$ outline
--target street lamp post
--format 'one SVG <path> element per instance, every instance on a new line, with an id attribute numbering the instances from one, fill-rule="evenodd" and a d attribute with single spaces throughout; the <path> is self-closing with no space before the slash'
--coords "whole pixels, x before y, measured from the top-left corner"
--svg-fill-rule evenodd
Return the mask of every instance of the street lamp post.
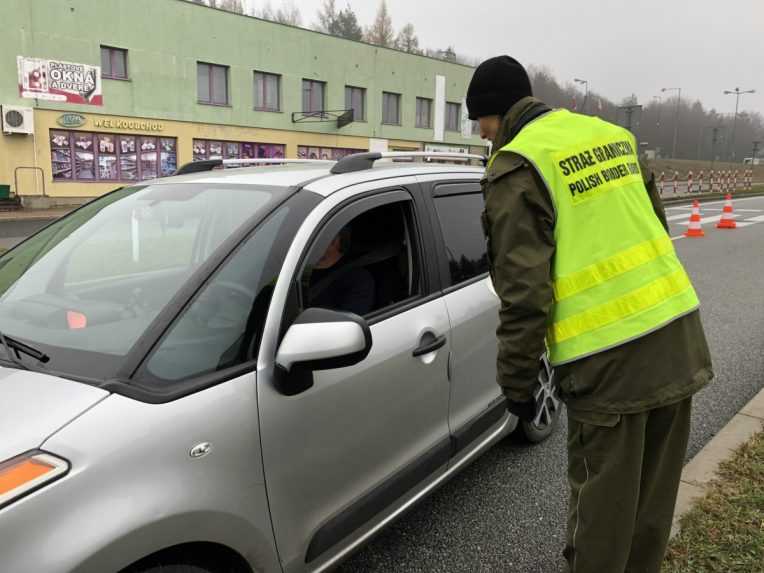
<path id="1" fill-rule="evenodd" d="M 679 117 L 681 97 L 681 88 L 662 88 L 661 92 L 673 91 L 677 91 L 677 96 L 675 116 L 674 134 L 673 139 L 672 150 L 672 154 L 671 156 L 673 160 L 676 155 L 676 149 L 678 137 Z"/>
<path id="2" fill-rule="evenodd" d="M 662 100 L 661 96 L 653 96 L 653 101 L 657 100 L 657 113 L 656 128 L 660 129 L 661 118 L 662 108 Z"/>
<path id="3" fill-rule="evenodd" d="M 577 78 L 574 78 L 574 82 L 580 84 L 585 84 L 585 96 L 583 105 L 582 109 L 585 114 L 587 113 L 587 107 L 589 91 L 589 84 L 588 80 L 581 79 Z"/>
<path id="4" fill-rule="evenodd" d="M 728 156 L 731 156 L 732 161 L 736 159 L 735 144 L 736 126 L 738 114 L 740 96 L 746 94 L 751 94 L 756 93 L 754 89 L 741 91 L 739 87 L 737 87 L 733 90 L 725 90 L 724 95 L 736 95 L 736 104 L 731 137 L 730 139 L 731 153 L 728 150 Z"/>

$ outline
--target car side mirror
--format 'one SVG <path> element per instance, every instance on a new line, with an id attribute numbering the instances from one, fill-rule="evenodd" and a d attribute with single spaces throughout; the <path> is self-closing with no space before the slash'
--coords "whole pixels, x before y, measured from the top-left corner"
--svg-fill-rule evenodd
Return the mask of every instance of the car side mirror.
<path id="1" fill-rule="evenodd" d="M 368 325 L 364 319 L 354 314 L 318 308 L 309 308 L 301 313 L 285 334 L 276 356 L 276 364 L 283 372 L 290 373 L 294 370 L 314 371 L 348 367 L 359 363 L 367 357 L 372 347 L 372 336 Z"/>

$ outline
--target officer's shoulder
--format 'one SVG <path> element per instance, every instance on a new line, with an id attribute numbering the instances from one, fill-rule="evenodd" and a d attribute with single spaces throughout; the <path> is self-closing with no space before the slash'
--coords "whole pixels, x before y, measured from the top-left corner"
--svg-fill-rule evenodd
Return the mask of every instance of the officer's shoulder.
<path id="1" fill-rule="evenodd" d="M 490 166 L 486 169 L 485 180 L 489 183 L 506 176 L 514 173 L 519 174 L 523 171 L 526 171 L 529 167 L 527 160 L 518 154 L 511 152 L 500 152 Z"/>

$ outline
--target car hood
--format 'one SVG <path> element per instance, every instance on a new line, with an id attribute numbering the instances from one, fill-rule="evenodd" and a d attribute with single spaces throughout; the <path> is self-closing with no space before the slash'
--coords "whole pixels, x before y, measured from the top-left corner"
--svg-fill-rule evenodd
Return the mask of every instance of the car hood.
<path id="1" fill-rule="evenodd" d="M 40 446 L 45 440 L 81 413 L 110 394 L 95 387 L 45 374 L 8 368 L 0 367 L 0 462 Z"/>

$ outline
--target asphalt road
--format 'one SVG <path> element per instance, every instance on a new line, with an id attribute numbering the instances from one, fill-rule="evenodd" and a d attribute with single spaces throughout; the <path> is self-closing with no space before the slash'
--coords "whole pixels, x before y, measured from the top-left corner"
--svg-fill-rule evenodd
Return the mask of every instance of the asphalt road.
<path id="1" fill-rule="evenodd" d="M 509 442 L 498 445 L 360 551 L 343 566 L 342 573 L 436 572 L 463 573 L 489 572 L 552 573 L 566 570 L 560 553 L 563 546 L 567 497 L 565 474 L 565 422 L 549 442 L 530 448 Z M 737 200 L 738 221 L 763 219 L 733 231 L 715 230 L 715 221 L 705 221 L 706 238 L 676 240 L 676 247 L 702 299 L 702 314 L 718 378 L 696 397 L 688 460 L 704 446 L 764 385 L 764 264 L 764 197 Z M 668 211 L 672 237 L 682 235 L 690 212 L 687 207 L 673 206 Z M 722 203 L 702 205 L 702 217 L 719 217 Z"/>
<path id="2" fill-rule="evenodd" d="M 532 448 L 510 440 L 495 447 L 376 538 L 342 566 L 341 573 L 489 573 L 553 573 L 566 571 L 561 557 L 567 504 L 565 437 L 567 421 L 563 418 L 561 427 L 548 442 Z M 741 228 L 730 232 L 714 229 L 721 212 L 722 203 L 704 203 L 701 209 L 707 236 L 701 239 L 682 238 L 690 212 L 689 206 L 671 205 L 667 210 L 676 247 L 701 297 L 703 319 L 712 351 L 717 377 L 713 384 L 697 395 L 687 460 L 697 453 L 764 385 L 764 259 L 764 197 L 739 199 L 735 203 Z M 35 222 L 12 224 L 1 222 L 0 241 L 19 232 L 29 233 L 43 223 Z"/>
<path id="3" fill-rule="evenodd" d="M 50 220 L 14 220 L 10 221 L 0 221 L 0 249 L 9 249 L 19 242 L 25 237 L 30 235 L 36 231 L 50 223 Z"/>

